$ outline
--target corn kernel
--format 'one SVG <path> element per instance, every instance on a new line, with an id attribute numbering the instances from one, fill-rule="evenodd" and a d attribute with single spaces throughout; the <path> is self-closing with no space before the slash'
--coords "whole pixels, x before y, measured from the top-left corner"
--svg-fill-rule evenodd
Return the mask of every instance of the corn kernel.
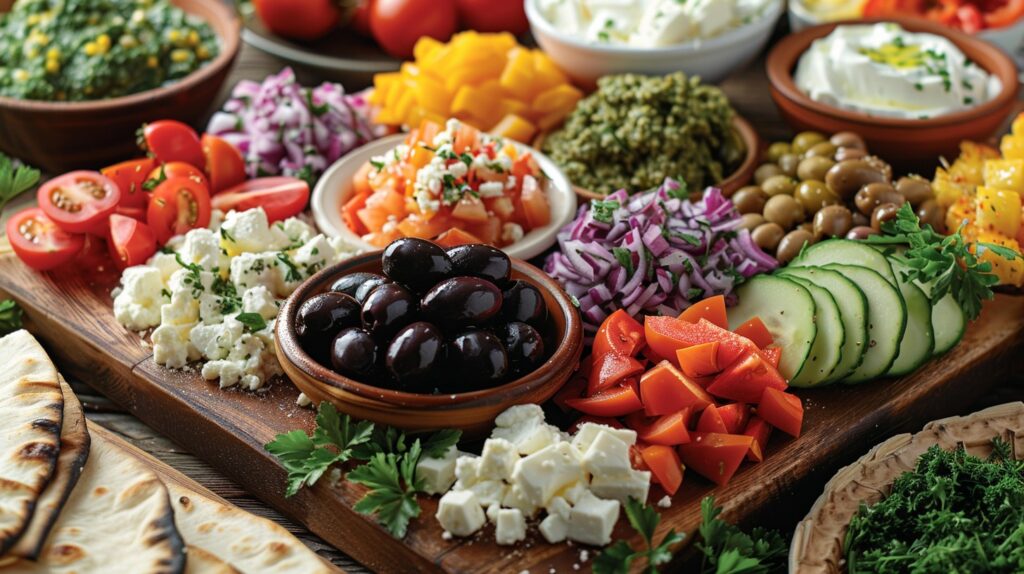
<path id="1" fill-rule="evenodd" d="M 99 52 L 99 48 L 95 42 L 89 42 L 85 44 L 83 50 L 87 56 L 96 56 Z"/>
<path id="2" fill-rule="evenodd" d="M 132 35 L 124 34 L 119 39 L 119 43 L 122 47 L 127 48 L 132 48 L 137 46 L 138 42 L 136 38 Z"/>
<path id="3" fill-rule="evenodd" d="M 167 33 L 167 38 L 170 42 L 177 43 L 181 38 L 181 33 L 177 30 L 169 30 Z"/>
<path id="4" fill-rule="evenodd" d="M 189 51 L 182 49 L 176 49 L 171 52 L 170 57 L 173 62 L 177 63 L 181 63 L 185 62 L 189 59 L 190 55 Z"/>
<path id="5" fill-rule="evenodd" d="M 40 23 L 41 18 L 39 14 L 30 14 L 26 19 L 26 24 L 29 26 L 34 26 Z"/>
<path id="6" fill-rule="evenodd" d="M 147 60 L 147 67 L 152 68 L 157 68 L 159 64 L 159 63 L 158 59 L 154 56 L 149 56 Z"/>
<path id="7" fill-rule="evenodd" d="M 60 71 L 60 63 L 55 59 L 48 59 L 45 64 L 45 68 L 48 73 L 55 74 Z"/>
<path id="8" fill-rule="evenodd" d="M 200 36 L 196 30 L 191 30 L 188 34 L 187 40 L 189 45 L 194 47 L 198 45 L 200 41 Z"/>
<path id="9" fill-rule="evenodd" d="M 97 37 L 96 42 L 99 47 L 105 51 L 109 49 L 111 45 L 111 38 L 106 34 L 102 34 Z"/>
<path id="10" fill-rule="evenodd" d="M 47 59 L 59 59 L 61 55 L 61 50 L 57 47 L 52 47 L 47 50 L 46 55 Z"/>
<path id="11" fill-rule="evenodd" d="M 208 49 L 204 46 L 198 46 L 195 51 L 198 58 L 204 60 L 209 59 L 211 55 Z"/>
<path id="12" fill-rule="evenodd" d="M 26 46 L 25 52 L 26 58 L 33 59 L 39 56 L 39 52 L 38 48 L 34 47 L 30 47 Z"/>
<path id="13" fill-rule="evenodd" d="M 24 82 L 28 80 L 30 76 L 29 72 L 23 69 L 18 69 L 14 71 L 13 76 L 15 80 L 20 82 Z"/>

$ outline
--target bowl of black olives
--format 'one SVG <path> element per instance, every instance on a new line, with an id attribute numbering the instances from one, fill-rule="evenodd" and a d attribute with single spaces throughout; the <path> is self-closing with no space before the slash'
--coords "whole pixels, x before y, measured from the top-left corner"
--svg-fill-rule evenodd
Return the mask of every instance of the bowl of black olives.
<path id="1" fill-rule="evenodd" d="M 325 399 L 352 416 L 411 430 L 459 428 L 471 434 L 488 433 L 496 415 L 512 404 L 544 403 L 571 377 L 582 351 L 582 324 L 569 296 L 544 272 L 489 245 L 461 245 L 446 249 L 427 240 L 403 237 L 381 251 L 364 254 L 321 271 L 297 289 L 284 306 L 276 326 L 278 353 L 287 375 L 315 404 Z"/>

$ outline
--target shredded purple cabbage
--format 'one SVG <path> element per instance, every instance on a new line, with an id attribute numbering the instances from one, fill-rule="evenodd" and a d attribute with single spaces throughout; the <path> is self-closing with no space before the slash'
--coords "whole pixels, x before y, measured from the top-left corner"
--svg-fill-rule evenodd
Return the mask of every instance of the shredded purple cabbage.
<path id="1" fill-rule="evenodd" d="M 312 185 L 328 166 L 350 151 L 383 135 L 387 128 L 375 125 L 370 122 L 369 105 L 363 94 L 346 94 L 341 84 L 324 83 L 314 88 L 304 87 L 298 83 L 291 68 L 284 68 L 279 74 L 269 76 L 261 83 L 245 80 L 238 83 L 222 110 L 212 116 L 206 132 L 222 137 L 240 150 L 246 162 L 248 175 L 253 178 L 270 175 L 286 175 L 306 179 Z"/>
<path id="2" fill-rule="evenodd" d="M 678 182 L 668 179 L 658 190 L 630 196 L 624 189 L 580 208 L 575 220 L 558 232 L 559 250 L 549 255 L 544 270 L 561 283 L 568 293 L 578 299 L 586 331 L 593 334 L 607 315 L 621 308 L 634 317 L 645 314 L 676 315 L 696 301 L 715 295 L 726 295 L 730 305 L 735 303 L 734 289 L 748 277 L 777 269 L 778 262 L 755 245 L 748 230 L 739 229 L 740 215 L 718 188 L 708 188 L 701 201 L 691 202 Z"/>

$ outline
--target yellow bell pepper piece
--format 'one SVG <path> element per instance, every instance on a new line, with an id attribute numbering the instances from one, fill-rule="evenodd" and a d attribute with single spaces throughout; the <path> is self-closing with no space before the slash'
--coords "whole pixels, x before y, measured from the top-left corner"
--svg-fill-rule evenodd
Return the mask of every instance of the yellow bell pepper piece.
<path id="1" fill-rule="evenodd" d="M 957 201 L 950 206 L 946 214 L 946 227 L 949 232 L 955 232 L 962 225 L 966 222 L 970 229 L 972 228 L 976 217 L 976 202 L 974 198 L 970 196 L 961 196 Z"/>
<path id="2" fill-rule="evenodd" d="M 985 186 L 998 189 L 1015 191 L 1018 193 L 1024 192 L 1024 159 L 1010 159 L 1006 160 L 987 160 L 984 164 L 984 180 Z"/>
<path id="3" fill-rule="evenodd" d="M 1008 238 L 1016 237 L 1021 225 L 1021 212 L 1022 206 L 1021 197 L 1017 192 L 995 189 L 982 186 L 977 189 L 976 224 L 981 232 L 989 232 L 998 234 Z"/>
<path id="4" fill-rule="evenodd" d="M 1018 136 L 1024 136 L 1024 113 L 1021 113 L 1014 119 L 1011 128 L 1011 134 Z"/>
<path id="5" fill-rule="evenodd" d="M 507 115 L 495 125 L 491 132 L 495 135 L 518 141 L 522 143 L 530 144 L 537 132 L 537 127 L 527 120 L 513 113 Z"/>
<path id="6" fill-rule="evenodd" d="M 545 115 L 554 112 L 560 112 L 566 115 L 573 109 L 582 97 L 582 93 L 574 87 L 568 84 L 562 84 L 543 92 L 534 99 L 532 107 L 534 111 Z"/>
<path id="7" fill-rule="evenodd" d="M 442 83 L 431 77 L 427 76 L 418 78 L 413 88 L 416 94 L 416 100 L 418 105 L 428 112 L 432 112 L 444 116 L 449 114 L 453 97 Z"/>
<path id="8" fill-rule="evenodd" d="M 441 42 L 429 36 L 423 36 L 415 43 L 413 51 L 414 57 L 414 61 L 420 62 L 425 60 L 445 45 Z"/>
<path id="9" fill-rule="evenodd" d="M 1008 260 L 990 250 L 986 249 L 981 245 L 975 248 L 980 261 L 991 263 L 993 272 L 1000 280 L 1000 284 L 1011 285 L 1019 287 L 1024 285 L 1024 261 L 1018 256 L 1012 260 Z M 1004 237 L 998 234 L 983 231 L 978 234 L 977 243 L 989 243 L 999 245 L 1021 253 L 1020 244 L 1014 239 Z"/>
<path id="10" fill-rule="evenodd" d="M 1001 140 L 1000 147 L 1003 157 L 1007 159 L 1024 159 L 1024 136 L 1010 135 L 1005 135 Z"/>

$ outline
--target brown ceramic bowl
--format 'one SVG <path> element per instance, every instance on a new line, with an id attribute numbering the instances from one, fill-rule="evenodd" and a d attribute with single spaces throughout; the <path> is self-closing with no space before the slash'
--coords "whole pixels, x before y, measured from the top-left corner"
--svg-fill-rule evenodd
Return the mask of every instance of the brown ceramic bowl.
<path id="1" fill-rule="evenodd" d="M 26 100 L 0 97 L 0 150 L 52 173 L 81 168 L 94 168 L 133 157 L 139 153 L 135 140 L 135 132 L 143 123 L 163 119 L 174 119 L 190 123 L 200 120 L 214 102 L 238 53 L 240 41 L 240 22 L 233 9 L 223 2 L 211 0 L 172 0 L 175 5 L 207 22 L 219 38 L 220 52 L 216 58 L 188 76 L 168 86 L 117 98 L 83 102 L 57 102 Z"/>
<path id="2" fill-rule="evenodd" d="M 733 118 L 733 128 L 744 143 L 746 154 L 742 163 L 725 179 L 715 184 L 714 187 L 720 188 L 727 198 L 737 190 L 749 183 L 757 167 L 761 152 L 761 145 L 759 137 L 751 124 L 744 118 L 737 114 Z M 581 187 L 574 186 L 575 191 L 581 202 L 586 202 L 592 200 L 602 200 L 605 196 Z M 543 144 L 547 134 L 542 132 L 533 142 L 532 147 L 539 150 Z"/>
<path id="3" fill-rule="evenodd" d="M 773 48 L 767 59 L 767 72 L 771 86 L 771 95 L 786 121 L 797 131 L 811 130 L 829 134 L 842 131 L 853 131 L 863 136 L 871 152 L 900 167 L 936 166 L 940 157 L 956 157 L 959 143 L 963 140 L 985 141 L 997 131 L 1014 108 L 1018 91 L 1018 74 L 1013 61 L 994 45 L 936 23 L 917 19 L 890 18 L 879 21 L 894 22 L 913 32 L 923 32 L 946 37 L 970 58 L 1002 82 L 1003 90 L 992 100 L 963 111 L 923 120 L 874 117 L 814 101 L 797 88 L 793 75 L 799 59 L 815 40 L 830 34 L 838 25 L 876 21 L 841 22 L 815 26 L 784 38 Z"/>
<path id="4" fill-rule="evenodd" d="M 583 345 L 582 323 L 568 295 L 542 270 L 513 258 L 513 278 L 526 280 L 539 288 L 545 299 L 555 330 L 556 347 L 548 360 L 529 375 L 497 387 L 479 391 L 451 394 L 420 394 L 384 389 L 347 378 L 316 362 L 300 346 L 295 330 L 295 320 L 300 305 L 312 296 L 326 291 L 338 277 L 356 272 L 382 273 L 381 250 L 356 257 L 323 270 L 299 287 L 287 301 L 281 311 L 275 328 L 278 356 L 285 372 L 295 385 L 317 405 L 324 400 L 331 402 L 337 409 L 354 417 L 414 431 L 459 428 L 469 437 L 480 437 L 490 432 L 495 417 L 510 406 L 528 403 L 540 404 L 551 398 L 571 376 L 578 364 Z"/>

